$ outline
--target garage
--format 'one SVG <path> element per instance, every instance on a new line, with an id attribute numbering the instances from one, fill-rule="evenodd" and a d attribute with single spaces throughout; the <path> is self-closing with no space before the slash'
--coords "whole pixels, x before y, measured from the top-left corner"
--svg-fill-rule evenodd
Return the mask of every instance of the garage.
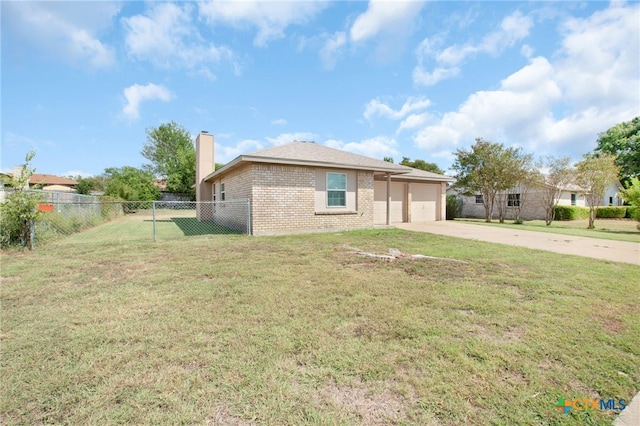
<path id="1" fill-rule="evenodd" d="M 412 222 L 419 222 L 434 221 L 438 220 L 437 214 L 438 210 L 438 196 L 440 184 L 410 183 L 411 203 L 410 209 L 411 213 L 410 218 Z"/>
<path id="2" fill-rule="evenodd" d="M 407 221 L 407 211 L 406 207 L 407 199 L 407 194 L 406 183 L 402 182 L 391 182 L 391 200 L 390 213 L 391 223 L 401 223 Z M 386 224 L 387 206 L 387 181 L 374 181 L 374 224 Z"/>
<path id="3" fill-rule="evenodd" d="M 446 190 L 444 181 L 435 182 L 426 180 L 424 174 L 429 172 L 419 172 L 414 181 L 406 175 L 392 177 L 391 188 L 390 223 L 422 222 L 444 220 L 444 204 L 443 197 Z M 374 181 L 374 225 L 386 225 L 387 211 L 387 181 L 379 178 Z"/>

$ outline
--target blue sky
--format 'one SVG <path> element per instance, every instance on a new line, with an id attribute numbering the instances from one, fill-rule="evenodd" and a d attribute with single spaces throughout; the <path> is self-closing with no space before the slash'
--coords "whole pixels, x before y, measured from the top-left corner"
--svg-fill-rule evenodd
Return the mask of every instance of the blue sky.
<path id="1" fill-rule="evenodd" d="M 296 140 L 307 140 L 380 159 L 389 155 L 399 162 L 403 156 L 423 159 L 449 169 L 456 149 L 469 147 L 477 137 L 522 148 L 538 156 L 549 155 L 579 157 L 595 147 L 598 133 L 640 114 L 640 4 L 636 2 L 479 2 L 419 1 L 397 2 L 371 0 L 330 2 L 307 1 L 121 2 L 61 2 L 1 1 L 2 62 L 1 77 L 1 168 L 6 171 L 23 162 L 26 152 L 34 148 L 36 172 L 63 175 L 98 175 L 107 167 L 140 166 L 147 161 L 139 154 L 146 140 L 146 129 L 174 120 L 195 135 L 205 129 L 216 136 L 216 162 L 226 163 L 241 154 Z"/>

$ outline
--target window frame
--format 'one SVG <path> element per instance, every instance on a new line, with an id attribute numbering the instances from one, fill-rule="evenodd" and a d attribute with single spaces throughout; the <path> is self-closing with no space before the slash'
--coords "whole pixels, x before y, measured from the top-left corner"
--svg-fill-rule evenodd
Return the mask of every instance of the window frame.
<path id="1" fill-rule="evenodd" d="M 326 208 L 347 208 L 347 191 L 348 185 L 347 180 L 348 178 L 347 173 L 337 172 L 326 172 L 326 195 L 325 199 L 326 203 Z M 329 182 L 331 175 L 336 175 L 343 176 L 344 180 L 344 188 L 331 188 Z M 333 193 L 342 193 L 341 200 L 342 204 L 331 204 L 331 199 L 330 195 Z"/>
<path id="2" fill-rule="evenodd" d="M 576 206 L 577 204 L 577 193 L 572 193 L 571 192 L 570 197 L 571 206 Z"/>
<path id="3" fill-rule="evenodd" d="M 520 207 L 521 205 L 521 194 L 519 193 L 511 193 L 507 195 L 507 206 L 510 207 Z"/>
<path id="4" fill-rule="evenodd" d="M 479 195 L 475 195 L 475 204 L 484 204 L 483 195 L 481 194 Z"/>
<path id="5" fill-rule="evenodd" d="M 225 201 L 226 199 L 225 183 L 221 182 L 220 187 L 221 187 L 220 189 L 221 201 Z"/>

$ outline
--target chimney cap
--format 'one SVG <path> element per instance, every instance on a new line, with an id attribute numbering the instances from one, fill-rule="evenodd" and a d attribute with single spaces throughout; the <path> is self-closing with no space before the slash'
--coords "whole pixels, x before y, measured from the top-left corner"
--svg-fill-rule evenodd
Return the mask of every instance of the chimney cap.
<path id="1" fill-rule="evenodd" d="M 201 130 L 201 132 L 199 133 L 208 134 L 209 132 L 205 130 Z"/>

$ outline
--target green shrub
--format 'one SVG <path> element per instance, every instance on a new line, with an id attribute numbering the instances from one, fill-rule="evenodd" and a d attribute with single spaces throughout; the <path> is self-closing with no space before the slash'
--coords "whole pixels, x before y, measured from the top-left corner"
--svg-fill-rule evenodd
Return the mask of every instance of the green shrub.
<path id="1" fill-rule="evenodd" d="M 627 218 L 633 218 L 639 220 L 640 220 L 640 206 L 626 206 L 626 213 L 624 217 Z"/>
<path id="2" fill-rule="evenodd" d="M 611 218 L 624 218 L 626 214 L 627 210 L 627 206 L 602 206 L 597 208 L 596 218 L 606 219 Z"/>
<path id="3" fill-rule="evenodd" d="M 34 171 L 30 166 L 30 162 L 36 154 L 31 150 L 25 157 L 26 164 L 21 169 L 20 173 L 14 173 L 12 180 L 12 185 L 14 189 L 11 193 L 7 195 L 5 201 L 0 204 L 0 248 L 4 249 L 10 246 L 18 246 L 27 247 L 33 250 L 34 230 L 35 223 L 41 214 L 38 208 L 39 204 L 43 201 L 41 194 L 35 192 L 29 191 L 28 183 L 30 178 Z"/>
<path id="4" fill-rule="evenodd" d="M 461 216 L 462 208 L 462 201 L 458 200 L 456 196 L 451 194 L 446 196 L 446 220 L 452 220 L 456 218 Z"/>
<path id="5" fill-rule="evenodd" d="M 116 197 L 106 196 L 102 195 L 100 198 L 101 213 L 104 220 L 107 221 L 114 219 L 124 214 L 122 199 Z"/>
<path id="6" fill-rule="evenodd" d="M 555 220 L 574 220 L 589 219 L 589 208 L 585 207 L 577 206 L 565 206 L 563 205 L 554 207 Z"/>

